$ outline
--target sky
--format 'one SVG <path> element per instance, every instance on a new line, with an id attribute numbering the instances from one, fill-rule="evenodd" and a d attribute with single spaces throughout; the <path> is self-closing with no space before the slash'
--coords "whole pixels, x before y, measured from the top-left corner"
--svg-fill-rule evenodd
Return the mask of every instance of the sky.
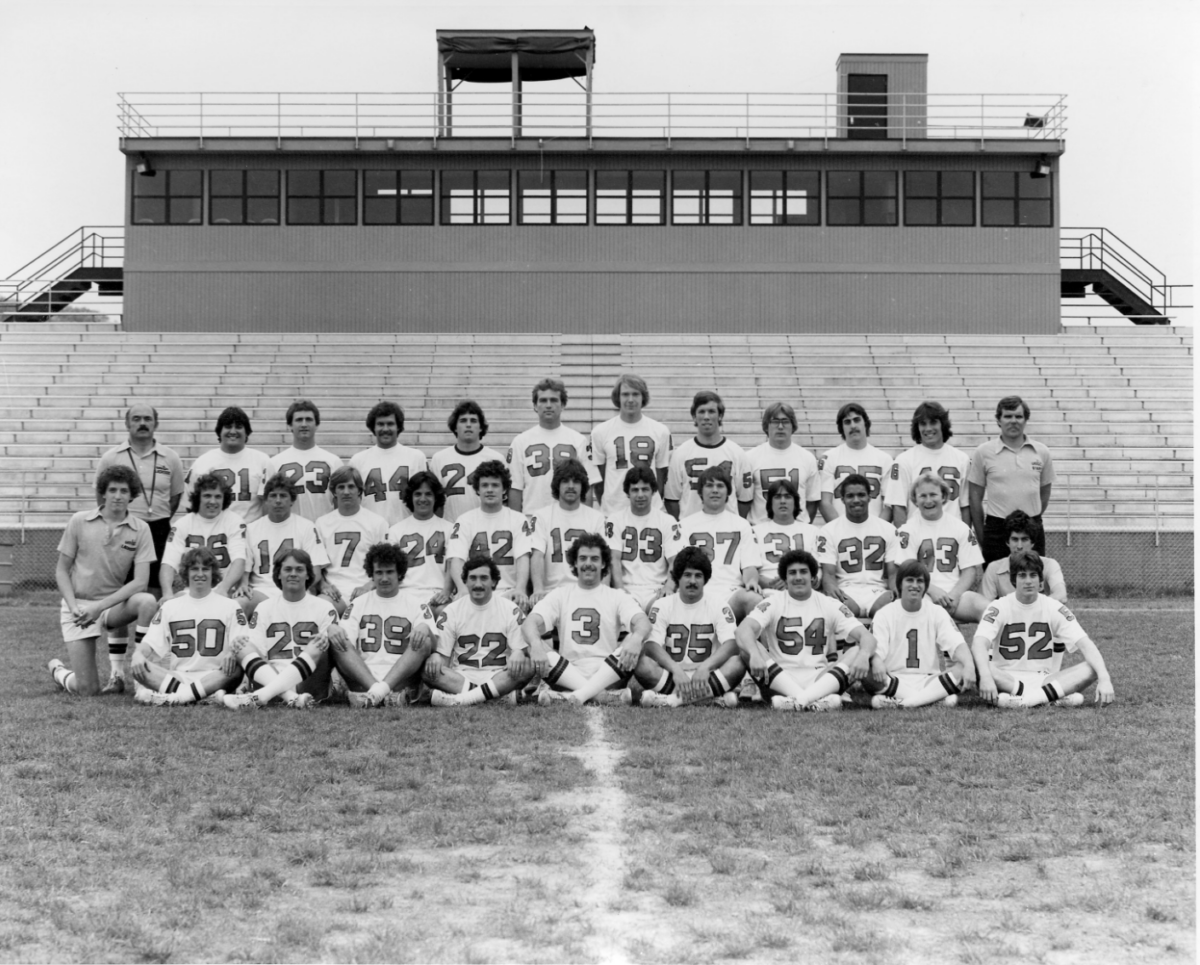
<path id="1" fill-rule="evenodd" d="M 836 61 L 840 52 L 927 52 L 930 93 L 1064 93 L 1068 99 L 1068 129 L 1060 189 L 1063 225 L 1108 227 L 1179 283 L 1194 283 L 1195 4 L 1186 0 L 1011 0 L 1007 3 L 943 0 L 926 2 L 658 3 L 572 2 L 533 3 L 283 2 L 260 0 L 177 2 L 0 0 L 0 36 L 5 37 L 0 103 L 5 150 L 0 151 L 0 279 L 79 226 L 120 224 L 123 211 L 123 165 L 116 132 L 118 91 L 430 91 L 435 87 L 436 28 L 594 28 L 597 38 L 596 91 L 833 92 Z"/>

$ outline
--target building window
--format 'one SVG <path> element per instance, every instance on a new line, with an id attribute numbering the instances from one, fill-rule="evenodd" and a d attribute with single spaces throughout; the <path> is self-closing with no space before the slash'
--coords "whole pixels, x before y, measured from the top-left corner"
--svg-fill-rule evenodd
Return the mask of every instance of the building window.
<path id="1" fill-rule="evenodd" d="M 531 170 L 518 171 L 518 195 L 519 199 L 518 218 L 520 224 L 565 224 L 586 225 L 588 220 L 587 171 Z"/>
<path id="2" fill-rule="evenodd" d="M 896 171 L 829 171 L 827 186 L 827 225 L 897 225 L 897 182 Z"/>
<path id="3" fill-rule="evenodd" d="M 444 171 L 441 176 L 441 224 L 511 224 L 511 198 L 510 171 L 500 171 Z"/>
<path id="4" fill-rule="evenodd" d="M 819 171 L 750 171 L 750 223 L 765 225 L 816 225 L 820 223 L 820 182 Z"/>
<path id="5" fill-rule="evenodd" d="M 289 225 L 357 225 L 357 171 L 348 170 L 328 171 L 294 170 L 287 173 L 287 217 Z"/>
<path id="6" fill-rule="evenodd" d="M 368 225 L 430 225 L 434 224 L 433 171 L 364 171 L 364 191 L 363 224 Z"/>
<path id="7" fill-rule="evenodd" d="M 160 170 L 152 175 L 133 174 L 133 200 L 132 223 L 137 224 L 200 224 L 202 220 L 202 171 Z"/>
<path id="8" fill-rule="evenodd" d="M 278 225 L 280 221 L 280 175 L 278 171 L 249 170 L 215 170 L 210 173 L 210 225 Z"/>
<path id="9" fill-rule="evenodd" d="M 596 171 L 595 198 L 596 224 L 649 225 L 661 225 L 665 223 L 665 171 Z"/>
<path id="10" fill-rule="evenodd" d="M 672 175 L 672 223 L 679 225 L 725 225 L 742 224 L 742 171 L 675 171 Z"/>
<path id="11" fill-rule="evenodd" d="M 1052 226 L 1053 219 L 1052 196 L 1053 175 L 1038 178 L 1027 172 L 1009 171 L 983 171 L 982 176 L 982 222 L 984 226 Z"/>
<path id="12" fill-rule="evenodd" d="M 975 179 L 973 171 L 907 171 L 905 175 L 905 224 L 915 226 L 973 226 L 975 222 Z"/>

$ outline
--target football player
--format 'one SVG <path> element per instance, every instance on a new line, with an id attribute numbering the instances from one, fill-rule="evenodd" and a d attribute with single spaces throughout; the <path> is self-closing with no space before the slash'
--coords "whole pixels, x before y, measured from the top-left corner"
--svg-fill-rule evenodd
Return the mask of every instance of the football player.
<path id="1" fill-rule="evenodd" d="M 220 474 L 213 472 L 196 478 L 189 500 L 189 513 L 173 524 L 160 569 L 160 581 L 164 600 L 188 591 L 186 581 L 177 594 L 174 588 L 177 574 L 182 578 L 181 561 L 185 552 L 192 547 L 205 546 L 212 552 L 217 562 L 216 585 L 210 588 L 220 596 L 231 597 L 242 583 L 247 557 L 246 522 L 232 508 L 233 494 Z"/>
<path id="2" fill-rule="evenodd" d="M 872 694 L 871 709 L 915 708 L 937 703 L 950 708 L 957 705 L 959 692 L 975 686 L 976 674 L 968 646 L 948 612 L 927 597 L 931 576 L 922 562 L 911 558 L 897 566 L 896 579 L 899 589 L 899 598 L 881 609 L 873 622 L 872 632 L 877 642 L 875 658 L 887 672 L 887 679 L 881 684 L 872 679 L 864 680 L 864 688 Z M 942 673 L 943 659 L 951 666 Z"/>
<path id="3" fill-rule="evenodd" d="M 511 489 L 511 478 L 505 464 L 490 460 L 479 465 L 468 480 L 480 498 L 480 508 L 465 513 L 453 524 L 448 552 L 449 561 L 447 566 L 455 583 L 456 595 L 463 596 L 467 589 L 462 565 L 472 557 L 485 556 L 493 560 L 498 568 L 499 575 L 496 593 L 517 603 L 523 612 L 528 610 L 527 586 L 532 548 L 528 523 L 523 514 L 503 505 Z"/>
<path id="4" fill-rule="evenodd" d="M 241 677 L 240 666 L 229 656 L 234 639 L 245 632 L 247 625 L 245 614 L 235 601 L 215 592 L 214 584 L 220 573 L 220 561 L 211 549 L 201 545 L 187 549 L 179 560 L 179 572 L 186 584 L 186 592 L 165 600 L 155 615 L 148 632 L 134 654 L 131 669 L 135 682 L 135 702 L 154 705 L 178 705 L 202 702 L 222 703 L 227 689 L 232 689 Z M 203 478 L 195 491 L 203 494 Z M 213 475 L 222 491 L 227 492 L 219 480 Z"/>
<path id="5" fill-rule="evenodd" d="M 578 703 L 585 703 L 604 691 L 625 688 L 637 665 L 651 623 L 629 593 L 602 584 L 612 565 L 611 550 L 599 533 L 584 532 L 573 541 L 565 554 L 575 581 L 557 587 L 535 605 L 522 627 L 527 650 L 512 657 L 510 665 L 524 673 L 526 660 L 544 681 L 538 703 L 550 703 L 556 694 L 569 695 Z M 556 630 L 558 645 L 550 650 L 542 636 Z M 631 693 L 621 689 L 621 701 L 632 703 Z"/>
<path id="6" fill-rule="evenodd" d="M 192 465 L 185 480 L 190 494 L 194 489 L 196 480 L 209 473 L 216 473 L 233 494 L 231 509 L 248 523 L 262 516 L 261 488 L 268 474 L 269 458 L 265 452 L 247 447 L 252 430 L 249 416 L 238 406 L 228 406 L 217 417 L 215 431 L 220 446 L 202 453 Z"/>
<path id="7" fill-rule="evenodd" d="M 96 483 L 98 508 L 78 512 L 69 520 L 58 546 L 56 582 L 62 597 L 60 621 L 70 669 L 58 658 L 50 660 L 48 667 L 56 684 L 67 692 L 89 697 L 101 692 L 96 660 L 96 642 L 102 632 L 137 624 L 136 642 L 141 640 L 158 605 L 154 596 L 146 591 L 151 566 L 157 560 L 149 525 L 129 512 L 129 504 L 141 491 L 141 482 L 132 468 L 115 464 L 100 471 Z M 105 692 L 123 692 L 125 688 L 124 664 L 128 654 L 123 649 L 120 664 L 111 653 L 112 675 Z"/>
<path id="8" fill-rule="evenodd" d="M 938 402 L 924 401 L 914 411 L 910 425 L 911 436 L 916 445 L 896 456 L 884 486 L 884 503 L 891 508 L 891 520 L 898 529 L 915 514 L 915 505 L 908 501 L 913 480 L 930 472 L 943 479 L 950 487 L 946 513 L 969 523 L 969 494 L 966 479 L 971 459 L 970 455 L 947 443 L 953 434 L 948 411 Z"/>
<path id="9" fill-rule="evenodd" d="M 274 568 L 284 554 L 296 549 L 302 550 L 307 554 L 319 580 L 329 560 L 315 526 L 311 521 L 291 513 L 294 502 L 293 488 L 288 476 L 282 472 L 268 478 L 263 488 L 266 515 L 248 525 L 246 534 L 248 563 L 246 578 L 240 591 L 235 595 L 249 616 L 262 601 L 280 593 L 273 577 Z"/>
<path id="10" fill-rule="evenodd" d="M 894 598 L 890 588 L 900 545 L 894 527 L 884 519 L 869 515 L 871 483 L 865 476 L 853 473 L 841 481 L 841 495 L 846 515 L 836 517 L 818 531 L 817 554 L 823 573 L 822 587 L 825 594 L 846 605 L 854 617 L 871 617 Z"/>
<path id="11" fill-rule="evenodd" d="M 474 400 L 463 400 L 456 405 L 447 422 L 448 427 L 455 436 L 455 445 L 436 452 L 430 461 L 430 468 L 439 478 L 444 489 L 445 507 L 439 514 L 451 523 L 468 510 L 479 507 L 479 499 L 466 480 L 482 462 L 494 460 L 503 461 L 505 455 L 481 443 L 488 430 L 488 423 L 481 407 Z"/>
<path id="12" fill-rule="evenodd" d="M 633 466 L 626 472 L 623 483 L 629 505 L 608 518 L 605 523 L 605 537 L 616 549 L 617 554 L 612 567 L 613 586 L 629 592 L 643 609 L 648 611 L 655 601 L 668 594 L 669 559 L 678 553 L 680 534 L 679 523 L 661 508 L 654 508 L 653 502 L 657 489 L 656 473 L 647 466 Z"/>
<path id="13" fill-rule="evenodd" d="M 980 575 L 983 557 L 974 533 L 961 519 L 947 515 L 943 509 L 952 489 L 944 479 L 931 473 L 926 473 L 915 480 L 911 488 L 911 499 L 919 511 L 897 531 L 899 546 L 896 562 L 913 559 L 921 560 L 930 575 L 928 593 L 934 603 L 945 608 L 952 617 L 965 622 L 977 622 L 986 604 L 980 595 L 970 590 Z M 895 589 L 894 572 L 888 583 Z"/>
<path id="14" fill-rule="evenodd" d="M 821 475 L 821 513 L 826 522 L 831 522 L 839 515 L 834 501 L 841 497 L 842 487 L 849 476 L 856 475 L 867 479 L 869 488 L 868 514 L 890 520 L 890 508 L 884 505 L 882 483 L 891 473 L 893 458 L 869 443 L 871 421 L 862 405 L 852 402 L 842 406 L 837 413 L 837 428 L 844 442 L 823 454 L 818 464 Z"/>
<path id="15" fill-rule="evenodd" d="M 364 483 L 359 471 L 351 466 L 342 466 L 331 475 L 330 486 L 334 510 L 316 520 L 316 530 L 331 562 L 324 568 L 320 592 L 334 603 L 340 617 L 355 591 L 369 580 L 364 567 L 366 554 L 371 547 L 385 538 L 389 526 L 383 517 L 363 507 Z"/>
<path id="16" fill-rule="evenodd" d="M 550 481 L 554 466 L 566 458 L 576 458 L 587 468 L 590 486 L 600 482 L 600 475 L 592 461 L 589 442 L 580 432 L 561 424 L 562 409 L 567 405 L 567 390 L 561 380 L 546 378 L 538 382 L 532 393 L 533 406 L 538 416 L 539 424 L 515 436 L 508 451 L 507 461 L 511 471 L 510 508 L 528 515 L 551 503 Z M 590 488 L 584 495 L 585 502 L 591 503 Z"/>
<path id="17" fill-rule="evenodd" d="M 770 696 L 773 709 L 781 710 L 841 711 L 841 695 L 855 682 L 871 674 L 871 658 L 875 651 L 875 640 L 844 604 L 814 590 L 820 566 L 811 553 L 791 549 L 781 558 L 777 570 L 785 590 L 766 597 L 746 618 L 736 631 L 740 656 L 763 693 Z M 839 639 L 849 642 L 849 648 L 837 664 Z M 882 681 L 883 669 L 873 671 Z"/>
<path id="18" fill-rule="evenodd" d="M 536 511 L 529 518 L 532 552 L 531 556 L 532 604 L 536 604 L 552 590 L 575 581 L 573 568 L 567 560 L 567 552 L 574 540 L 584 533 L 598 533 L 603 530 L 604 518 L 598 510 L 582 504 L 582 496 L 588 487 L 587 469 L 577 460 L 572 458 L 556 463 L 551 480 L 551 493 L 556 501 Z"/>
<path id="19" fill-rule="evenodd" d="M 771 483 L 766 495 L 767 518 L 762 523 L 752 526 L 763 555 L 764 568 L 760 575 L 760 584 L 766 589 L 781 589 L 784 583 L 777 575 L 778 564 L 786 553 L 793 550 L 816 552 L 818 529 L 811 523 L 799 517 L 801 510 L 801 500 L 798 490 L 789 478 L 781 478 Z"/>
<path id="20" fill-rule="evenodd" d="M 695 394 L 690 411 L 697 430 L 695 437 L 686 441 L 671 454 L 666 483 L 663 492 L 665 509 L 679 520 L 700 510 L 699 476 L 707 468 L 721 466 L 737 485 L 736 496 L 739 514 L 744 517 L 749 513 L 753 498 L 752 480 L 746 454 L 740 445 L 724 436 L 722 426 L 726 406 L 716 391 L 704 390 Z"/>
<path id="21" fill-rule="evenodd" d="M 979 694 L 986 702 L 1008 708 L 1026 708 L 1048 703 L 1076 706 L 1083 704 L 1082 691 L 1095 682 L 1095 703 L 1105 706 L 1114 700 L 1114 689 L 1102 655 L 1065 605 L 1042 595 L 1039 590 L 1044 573 L 1040 557 L 1033 550 L 1011 555 L 1009 568 L 1016 591 L 988 605 L 972 642 L 972 652 L 977 666 Z M 1079 652 L 1085 662 L 1062 669 L 1063 652 Z"/>
<path id="22" fill-rule="evenodd" d="M 348 465 L 358 470 L 362 480 L 363 500 L 367 509 L 384 518 L 389 526 L 401 520 L 407 514 L 404 497 L 410 476 L 427 469 L 427 459 L 420 450 L 398 443 L 405 426 L 404 412 L 400 406 L 390 401 L 380 401 L 371 408 L 366 417 L 366 425 L 375 439 L 375 445 L 352 456 Z"/>
<path id="23" fill-rule="evenodd" d="M 466 706 L 509 696 L 515 703 L 516 691 L 532 679 L 532 670 L 528 661 L 520 658 L 525 646 L 521 631 L 522 611 L 514 602 L 495 592 L 501 576 L 498 566 L 490 556 L 473 556 L 463 563 L 457 578 L 466 589 L 460 597 L 448 605 L 436 619 L 438 639 L 435 651 L 425 662 L 424 682 L 433 689 L 432 700 L 433 706 Z"/>
<path id="24" fill-rule="evenodd" d="M 643 409 L 651 399 L 646 382 L 637 375 L 625 374 L 618 377 L 611 394 L 612 404 L 618 411 L 618 415 L 595 427 L 591 435 L 591 453 L 600 475 L 600 481 L 595 488 L 599 507 L 607 517 L 629 506 L 623 485 L 624 478 L 629 469 L 640 466 L 648 468 L 655 474 L 658 492 L 664 487 L 671 451 L 671 432 L 665 425 L 644 415 Z"/>
<path id="25" fill-rule="evenodd" d="M 1004 519 L 1007 535 L 1007 544 L 1010 554 L 1032 550 L 1044 537 L 1041 523 L 1021 510 L 1015 510 Z M 1014 588 L 1009 573 L 1009 555 L 989 564 L 984 571 L 980 594 L 987 603 L 1013 592 Z M 1055 560 L 1041 555 L 1044 576 L 1043 593 L 1052 599 L 1065 604 L 1068 599 L 1067 589 L 1061 566 Z"/>
<path id="26" fill-rule="evenodd" d="M 305 399 L 294 401 L 287 409 L 286 420 L 293 437 L 293 445 L 271 457 L 268 466 L 268 477 L 281 472 L 287 479 L 295 499 L 294 513 L 313 522 L 327 512 L 329 480 L 333 472 L 344 464 L 340 457 L 316 445 L 316 434 L 320 421 L 320 413 L 315 403 Z"/>
<path id="27" fill-rule="evenodd" d="M 410 478 L 405 500 L 410 515 L 388 529 L 385 540 L 395 545 L 407 556 L 407 568 L 403 580 L 404 590 L 419 590 L 423 600 L 438 609 L 448 603 L 453 594 L 454 586 L 446 564 L 446 556 L 453 525 L 440 514 L 445 502 L 444 490 L 436 474 L 431 469 Z"/>
<path id="28" fill-rule="evenodd" d="M 805 514 L 797 509 L 795 518 L 811 522 L 820 503 L 821 493 L 821 481 L 816 458 L 806 449 L 794 442 L 793 437 L 798 425 L 793 407 L 783 402 L 776 402 L 764 408 L 762 425 L 767 441 L 750 450 L 747 455 L 753 486 L 753 502 L 748 518 L 753 527 L 768 521 L 769 515 L 767 494 L 774 482 L 787 479 L 797 491 L 804 494 Z"/>

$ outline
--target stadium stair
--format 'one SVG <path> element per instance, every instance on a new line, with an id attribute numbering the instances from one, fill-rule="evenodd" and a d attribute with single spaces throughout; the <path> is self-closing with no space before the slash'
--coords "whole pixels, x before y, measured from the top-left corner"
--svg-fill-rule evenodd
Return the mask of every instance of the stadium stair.
<path id="1" fill-rule="evenodd" d="M 1071 529 L 1193 530 L 1193 339 L 1189 328 L 1085 330 L 1042 336 L 701 336 L 633 335 L 585 336 L 416 334 L 382 344 L 378 335 L 325 333 L 300 340 L 284 334 L 126 333 L 105 324 L 49 323 L 37 325 L 0 324 L 0 452 L 5 470 L 0 481 L 0 529 L 61 527 L 72 512 L 92 504 L 92 474 L 100 453 L 125 439 L 124 410 L 132 403 L 148 402 L 160 409 L 160 440 L 178 450 L 186 465 L 217 442 L 212 427 L 225 405 L 240 404 L 254 421 L 252 445 L 271 453 L 290 444 L 283 413 L 294 398 L 311 397 L 321 408 L 320 445 L 346 456 L 373 443 L 362 419 L 379 398 L 397 399 L 407 412 L 403 441 L 431 453 L 453 442 L 444 420 L 457 400 L 470 395 L 482 404 L 491 422 L 486 443 L 500 449 L 535 420 L 529 393 L 546 374 L 564 378 L 570 394 L 563 421 L 584 432 L 615 414 L 609 394 L 619 372 L 636 371 L 646 379 L 653 395 L 647 414 L 669 425 L 678 441 L 691 433 L 690 402 L 695 390 L 715 387 L 727 402 L 726 433 L 748 448 L 762 442 L 761 409 L 774 400 L 790 401 L 801 419 L 796 439 L 817 455 L 839 442 L 834 415 L 843 402 L 859 400 L 872 415 L 872 442 L 893 454 L 908 447 L 911 410 L 925 398 L 939 399 L 952 413 L 955 446 L 968 450 L 995 434 L 994 407 L 1000 396 L 1020 393 L 1033 409 L 1029 433 L 1051 447 L 1060 478 L 1046 522 L 1051 531 Z"/>

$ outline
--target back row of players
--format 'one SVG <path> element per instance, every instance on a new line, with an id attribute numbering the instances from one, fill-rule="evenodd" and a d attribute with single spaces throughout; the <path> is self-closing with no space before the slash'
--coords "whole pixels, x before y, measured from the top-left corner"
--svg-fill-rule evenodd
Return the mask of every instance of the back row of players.
<path id="1" fill-rule="evenodd" d="M 203 546 L 213 552 L 217 593 L 237 599 L 248 614 L 280 593 L 279 566 L 289 551 L 303 549 L 308 591 L 330 600 L 339 616 L 360 587 L 372 588 L 366 561 L 374 544 L 397 546 L 405 561 L 402 584 L 435 610 L 472 595 L 466 563 L 485 557 L 494 563 L 498 591 L 523 616 L 532 606 L 542 633 L 562 627 L 535 608 L 556 589 L 579 583 L 570 550 L 582 534 L 603 532 L 618 554 L 604 565 L 604 581 L 626 591 L 651 615 L 664 612 L 660 600 L 684 590 L 675 571 L 682 551 L 698 547 L 709 562 L 706 596 L 726 607 L 735 623 L 752 617 L 764 591 L 787 585 L 782 561 L 791 553 L 816 550 L 811 579 L 850 617 L 871 617 L 903 590 L 896 566 L 907 560 L 921 561 L 929 601 L 961 620 L 978 621 L 990 600 L 1012 588 L 1002 561 L 988 571 L 983 595 L 971 592 L 983 561 L 975 536 L 959 517 L 970 458 L 944 442 L 951 435 L 948 414 L 937 403 L 923 403 L 913 417 L 914 447 L 895 461 L 868 443 L 870 419 L 858 404 L 845 405 L 837 417 L 845 442 L 818 461 L 792 441 L 797 419 L 787 404 L 769 406 L 762 417 L 768 442 L 747 454 L 720 433 L 724 406 L 716 392 L 698 393 L 692 407 L 698 435 L 671 453 L 669 431 L 640 413 L 649 393 L 639 378 L 625 375 L 612 390 L 620 415 L 594 430 L 590 449 L 583 436 L 559 423 L 567 393 L 560 382 L 544 379 L 532 393 L 540 424 L 515 438 L 506 465 L 481 442 L 488 425 L 478 404 L 463 401 L 448 420 L 458 444 L 437 454 L 428 470 L 421 452 L 398 444 L 404 413 L 392 403 L 379 403 L 367 417 L 378 445 L 352 458 L 349 467 L 314 443 L 320 413 L 312 402 L 298 401 L 287 411 L 295 445 L 271 459 L 246 447 L 250 419 L 238 408 L 227 409 L 217 422 L 221 447 L 200 457 L 192 469 L 191 513 L 176 523 L 162 565 L 162 585 L 171 589 L 190 548 Z M 1036 521 L 1015 513 L 1009 548 L 1023 548 L 1043 536 Z M 1065 599 L 1061 578 L 1047 573 L 1051 594 Z M 607 517 L 583 502 L 593 486 Z M 810 522 L 818 508 L 829 522 L 819 531 Z M 267 640 L 265 652 L 280 654 L 280 640 Z M 664 484 L 667 515 L 657 496 Z M 736 496 L 740 515 L 727 508 Z"/>

